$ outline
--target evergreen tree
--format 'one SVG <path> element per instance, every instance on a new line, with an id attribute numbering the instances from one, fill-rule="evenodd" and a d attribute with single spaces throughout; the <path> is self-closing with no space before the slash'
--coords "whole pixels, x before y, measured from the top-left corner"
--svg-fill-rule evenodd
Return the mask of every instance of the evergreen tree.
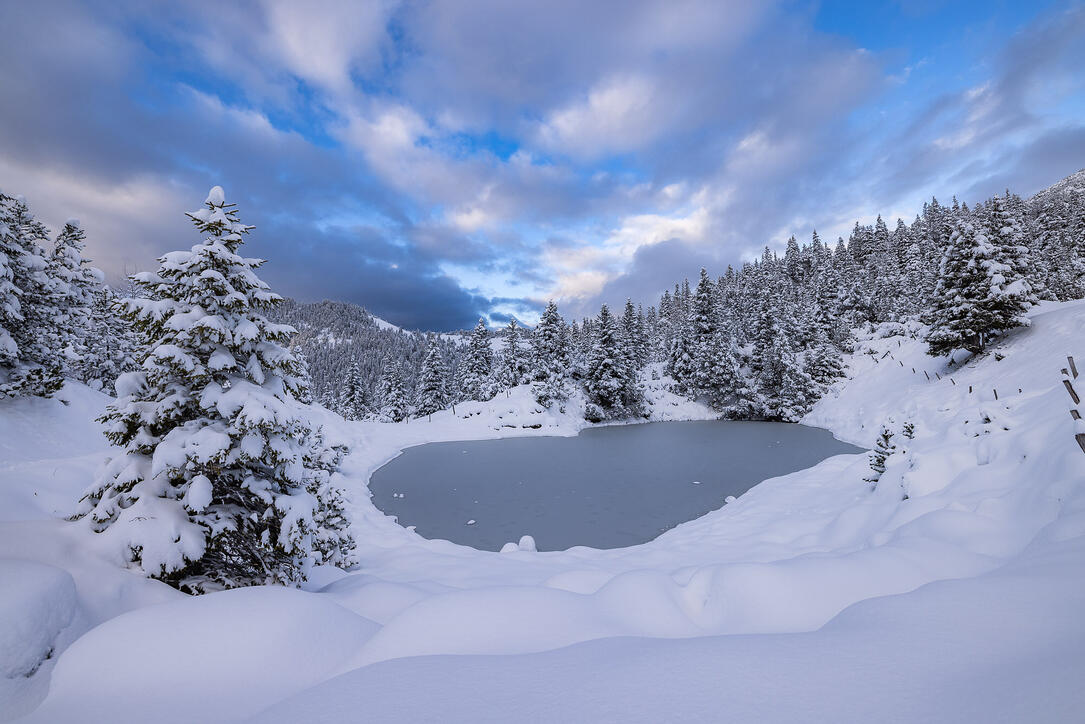
<path id="1" fill-rule="evenodd" d="M 490 381 L 493 365 L 493 355 L 488 332 L 484 320 L 480 318 L 470 338 L 466 353 L 460 365 L 459 389 L 461 400 L 488 400 L 493 396 Z"/>
<path id="2" fill-rule="evenodd" d="M 62 387 L 62 368 L 57 359 L 57 351 L 63 348 L 61 331 L 63 316 L 59 304 L 63 291 L 53 274 L 43 244 L 48 243 L 48 235 L 44 226 L 34 218 L 23 200 L 0 194 L 0 306 L 0 392 L 0 396 L 49 396 Z"/>
<path id="3" fill-rule="evenodd" d="M 804 366 L 804 370 L 817 385 L 824 389 L 845 376 L 843 362 L 839 352 L 827 341 L 823 341 L 813 347 L 807 354 Z"/>
<path id="4" fill-rule="evenodd" d="M 135 370 L 139 343 L 137 336 L 120 312 L 117 297 L 109 287 L 102 285 L 94 294 L 88 326 L 86 349 L 82 363 L 81 378 L 91 386 L 110 394 L 115 394 L 115 382 L 121 374 Z"/>
<path id="5" fill-rule="evenodd" d="M 238 221 L 235 207 L 226 204 L 221 187 L 214 187 L 202 209 L 189 215 L 205 241 L 187 250 L 163 255 L 158 271 L 136 275 L 135 282 L 147 296 L 122 300 L 126 316 L 143 338 L 139 371 L 124 374 L 117 382 L 118 398 L 103 417 L 110 441 L 123 448 L 83 498 L 76 516 L 127 552 L 132 565 L 183 590 L 197 592 L 264 583 L 298 584 L 311 564 L 324 560 L 316 543 L 324 534 L 313 512 L 336 503 L 314 497 L 323 473 L 312 461 L 320 446 L 295 400 L 303 384 L 297 359 L 283 346 L 293 329 L 269 322 L 264 313 L 281 300 L 255 273 L 263 260 L 241 257 L 238 251 L 249 228 Z"/>
<path id="6" fill-rule="evenodd" d="M 502 349 L 502 383 L 506 389 L 522 384 L 529 375 L 529 367 L 520 343 L 520 328 L 517 324 L 515 319 L 510 319 L 506 332 L 504 343 Z"/>
<path id="7" fill-rule="evenodd" d="M 584 384 L 587 403 L 585 417 L 593 422 L 630 416 L 641 413 L 641 393 L 634 373 L 627 364 L 622 348 L 620 327 L 604 303 L 597 319 L 595 336 L 585 375 Z"/>
<path id="8" fill-rule="evenodd" d="M 568 399 L 568 380 L 570 363 L 567 339 L 564 331 L 566 326 L 558 311 L 556 303 L 549 301 L 532 335 L 532 390 L 536 400 L 540 405 L 549 406 L 555 403 L 561 404 Z"/>
<path id="9" fill-rule="evenodd" d="M 1029 321 L 1024 317 L 1027 280 L 1013 278 L 1014 272 L 1005 262 L 999 248 L 969 221 L 957 221 L 942 261 L 932 314 L 933 322 L 927 338 L 930 354 L 939 356 L 961 348 L 977 354 L 984 349 L 991 338 L 1011 328 L 1027 325 Z"/>
<path id="10" fill-rule="evenodd" d="M 350 367 L 345 377 L 336 406 L 337 411 L 347 420 L 362 420 L 370 411 L 370 405 L 368 392 L 364 383 L 357 360 L 352 360 Z"/>
<path id="11" fill-rule="evenodd" d="M 698 379 L 698 371 L 696 359 L 696 353 L 691 338 L 691 324 L 687 321 L 678 326 L 675 330 L 665 372 L 672 377 L 680 391 L 690 392 L 695 389 Z"/>
<path id="12" fill-rule="evenodd" d="M 407 392 L 404 386 L 401 367 L 399 361 L 389 361 L 386 365 L 381 380 L 381 403 L 380 418 L 386 422 L 400 422 L 407 418 L 409 413 Z"/>
<path id="13" fill-rule="evenodd" d="M 446 408 L 450 401 L 447 380 L 447 374 L 441 354 L 435 339 L 431 339 L 431 343 L 424 358 L 418 382 L 416 411 L 419 416 L 427 416 Z"/>
<path id="14" fill-rule="evenodd" d="M 876 486 L 880 479 L 881 475 L 885 472 L 887 459 L 891 456 L 896 449 L 896 445 L 892 441 L 894 435 L 889 426 L 883 425 L 874 449 L 870 455 L 870 467 L 871 473 L 863 480 Z"/>
<path id="15" fill-rule="evenodd" d="M 722 328 L 714 333 L 706 360 L 707 366 L 704 371 L 701 390 L 708 395 L 713 408 L 724 413 L 728 416 L 740 419 L 747 419 L 757 414 L 758 406 L 756 393 L 750 386 L 741 369 L 736 348 L 728 332 Z"/>
<path id="16" fill-rule="evenodd" d="M 350 532 L 350 521 L 345 511 L 345 500 L 343 491 L 342 476 L 338 471 L 342 460 L 348 451 L 346 445 L 326 443 L 323 428 L 317 428 L 309 438 L 303 463 L 310 472 L 306 490 L 317 501 L 312 513 L 313 529 L 312 544 L 314 552 L 314 563 L 320 565 L 331 565 L 346 569 L 356 564 L 355 542 Z"/>
<path id="17" fill-rule="evenodd" d="M 54 278 L 58 311 L 58 343 L 64 358 L 65 371 L 85 382 L 95 376 L 95 369 L 87 367 L 88 355 L 92 346 L 99 344 L 101 340 L 93 336 L 92 310 L 99 292 L 103 286 L 103 275 L 98 269 L 91 267 L 82 254 L 85 247 L 85 233 L 75 219 L 68 221 L 58 235 L 49 261 Z"/>

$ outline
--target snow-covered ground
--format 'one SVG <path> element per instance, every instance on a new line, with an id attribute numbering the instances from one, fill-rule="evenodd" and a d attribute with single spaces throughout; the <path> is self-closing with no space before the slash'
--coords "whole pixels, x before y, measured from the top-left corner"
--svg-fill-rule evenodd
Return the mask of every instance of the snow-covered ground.
<path id="1" fill-rule="evenodd" d="M 490 553 L 421 538 L 373 508 L 364 489 L 369 473 L 408 446 L 431 441 L 521 435 L 575 434 L 583 425 L 575 401 L 566 415 L 537 408 L 526 389 L 406 424 L 344 423 L 328 413 L 324 424 L 354 447 L 344 466 L 362 562 L 355 573 L 319 570 L 306 591 L 256 588 L 191 598 L 122 570 L 63 517 L 108 451 L 94 419 L 109 399 L 80 386 L 67 386 L 58 400 L 5 401 L 0 416 L 0 718 L 30 714 L 26 721 L 510 721 L 1075 721 L 1085 701 L 1085 458 L 1077 444 L 1059 371 L 1069 353 L 1085 363 L 1085 302 L 1045 305 L 1033 312 L 1033 327 L 1012 333 L 994 353 L 951 370 L 923 354 L 924 344 L 906 335 L 863 340 L 850 360 L 850 375 L 803 420 L 831 430 L 841 439 L 869 447 L 885 421 L 915 423 L 915 438 L 893 457 L 873 493 L 864 455 L 837 456 L 810 469 L 765 482 L 722 509 L 673 529 L 648 544 L 622 549 Z M 654 388 L 653 419 L 704 418 L 710 411 Z"/>

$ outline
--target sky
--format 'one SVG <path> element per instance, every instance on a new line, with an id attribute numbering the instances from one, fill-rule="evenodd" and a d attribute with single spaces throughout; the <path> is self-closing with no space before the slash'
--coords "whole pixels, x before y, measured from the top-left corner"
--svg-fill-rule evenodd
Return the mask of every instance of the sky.
<path id="1" fill-rule="evenodd" d="M 74 216 L 88 231 L 88 254 L 116 285 L 129 273 L 153 267 L 158 255 L 200 242 L 185 213 L 199 207 L 212 185 L 221 185 L 253 229 L 245 252 L 268 260 L 260 272 L 276 291 L 303 301 L 334 299 L 353 302 L 402 327 L 443 331 L 471 327 L 480 316 L 496 326 L 513 317 L 531 324 L 551 298 L 568 318 L 595 313 L 600 304 L 653 303 L 664 289 L 706 266 L 713 275 L 816 229 L 829 242 L 876 217 L 911 220 L 930 196 L 975 201 L 1005 189 L 1029 195 L 1085 165 L 1085 4 L 1050 2 L 881 2 L 622 0 L 263 1 L 70 3 L 40 0 L 0 3 L 0 99 L 0 190 L 25 196 L 33 211 L 54 230 Z"/>

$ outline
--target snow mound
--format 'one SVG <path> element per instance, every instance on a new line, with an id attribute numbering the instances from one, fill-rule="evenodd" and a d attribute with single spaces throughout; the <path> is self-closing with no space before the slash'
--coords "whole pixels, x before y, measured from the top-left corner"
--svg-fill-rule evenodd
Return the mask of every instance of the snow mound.
<path id="1" fill-rule="evenodd" d="M 119 616 L 85 634 L 63 654 L 54 671 L 49 696 L 27 721 L 40 722 L 74 721 L 147 722 L 231 721 L 315 684 L 336 673 L 337 666 L 371 636 L 378 626 L 319 595 L 280 587 L 257 587 L 221 592 L 145 608 Z"/>
<path id="2" fill-rule="evenodd" d="M 60 633 L 72 623 L 77 607 L 75 584 L 70 574 L 58 568 L 29 561 L 12 559 L 0 559 L 0 589 L 5 593 L 0 598 L 0 675 L 9 678 L 32 676 L 55 649 Z"/>

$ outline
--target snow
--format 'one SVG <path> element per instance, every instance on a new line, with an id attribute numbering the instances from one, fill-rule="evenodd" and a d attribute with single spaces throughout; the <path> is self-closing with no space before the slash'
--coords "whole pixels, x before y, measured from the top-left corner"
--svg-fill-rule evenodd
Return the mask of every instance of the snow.
<path id="1" fill-rule="evenodd" d="M 29 633 L 10 648 L 29 662 L 51 644 L 55 653 L 16 689 L 0 688 L 0 716 L 15 716 L 41 704 L 27 721 L 330 721 L 717 721 L 1073 721 L 1085 704 L 1085 492 L 1085 464 L 1060 371 L 1085 337 L 1085 302 L 1045 303 L 1030 314 L 1032 325 L 1007 334 L 988 355 L 955 363 L 927 357 L 917 328 L 880 329 L 861 340 L 847 361 L 849 373 L 803 420 L 856 444 L 871 446 L 884 423 L 895 429 L 897 449 L 873 491 L 865 455 L 836 456 L 806 470 L 766 481 L 720 509 L 636 547 L 539 553 L 523 538 L 499 554 L 424 539 L 374 508 L 364 485 L 372 471 L 412 444 L 509 436 L 572 435 L 584 427 L 579 396 L 563 411 L 536 406 L 527 388 L 402 424 L 346 423 L 318 408 L 312 422 L 353 447 L 344 464 L 360 564 L 352 573 L 318 568 L 304 591 L 261 587 L 191 598 L 125 569 L 101 542 L 61 520 L 108 451 L 95 422 L 108 398 L 77 385 L 67 385 L 59 400 L 11 400 L 0 403 L 0 558 L 31 562 L 35 588 L 2 589 L 3 611 L 22 611 Z M 712 413 L 655 385 L 648 394 L 653 419 L 705 419 Z M 900 434 L 905 421 L 916 425 L 913 441 Z"/>
<path id="2" fill-rule="evenodd" d="M 9 679 L 31 676 L 52 652 L 59 634 L 72 622 L 77 608 L 74 581 L 68 573 L 58 568 L 22 560 L 0 559 L 0 588 L 6 592 L 0 600 L 0 675 Z"/>
<path id="3" fill-rule="evenodd" d="M 155 719 L 162 722 L 229 721 L 260 707 L 265 702 L 304 690 L 335 673 L 343 660 L 377 631 L 378 625 L 333 603 L 328 597 L 280 587 L 254 587 L 205 595 L 126 613 L 88 632 L 67 650 L 53 673 L 49 698 L 26 722 L 85 721 L 144 722 L 147 710 L 156 710 Z"/>
<path id="4" fill-rule="evenodd" d="M 213 186 L 204 202 L 213 206 L 222 206 L 225 202 L 225 196 L 223 188 L 220 186 Z"/>

